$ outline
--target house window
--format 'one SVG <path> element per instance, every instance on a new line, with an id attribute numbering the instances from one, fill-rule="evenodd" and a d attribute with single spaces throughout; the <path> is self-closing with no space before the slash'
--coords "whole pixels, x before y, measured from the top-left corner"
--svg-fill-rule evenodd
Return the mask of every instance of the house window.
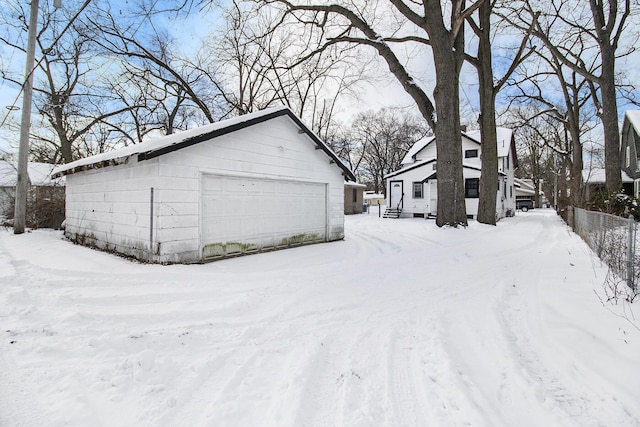
<path id="1" fill-rule="evenodd" d="M 478 156 L 478 150 L 476 149 L 472 149 L 470 150 L 465 150 L 465 158 L 477 158 Z"/>
<path id="2" fill-rule="evenodd" d="M 357 191 L 358 190 L 354 189 L 352 191 L 353 202 L 356 203 L 357 201 Z"/>
<path id="3" fill-rule="evenodd" d="M 630 155 L 631 157 L 630 150 L 631 146 L 627 146 L 626 149 L 626 166 L 627 168 L 630 167 Z"/>
<path id="4" fill-rule="evenodd" d="M 465 179 L 465 197 L 468 198 L 478 198 L 479 196 L 479 178 L 471 178 L 469 179 Z"/>
<path id="5" fill-rule="evenodd" d="M 413 198 L 416 199 L 422 199 L 423 197 L 423 184 L 420 182 L 414 182 L 413 185 Z"/>
<path id="6" fill-rule="evenodd" d="M 506 159 L 506 168 L 509 169 L 510 165 L 509 156 L 507 156 Z"/>
<path id="7" fill-rule="evenodd" d="M 433 163 L 432 169 L 435 170 L 437 170 L 437 163 Z"/>

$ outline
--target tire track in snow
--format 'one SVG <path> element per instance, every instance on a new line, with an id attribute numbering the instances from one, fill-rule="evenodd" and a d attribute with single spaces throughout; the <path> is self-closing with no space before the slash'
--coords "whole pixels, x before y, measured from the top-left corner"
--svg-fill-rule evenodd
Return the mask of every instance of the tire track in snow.
<path id="1" fill-rule="evenodd" d="M 28 263 L 17 262 L 5 248 L 0 239 L 0 291 L 5 300 L 0 311 L 0 321 L 4 327 L 1 331 L 0 356 L 0 396 L 4 396 L 0 401 L 0 425 L 4 426 L 27 427 L 46 425 L 41 407 L 38 402 L 37 396 L 31 385 L 30 379 L 20 374 L 21 370 L 14 356 L 14 352 L 20 344 L 19 339 L 12 336 L 17 332 L 6 329 L 7 325 L 6 320 L 9 316 L 8 309 L 15 310 L 15 298 L 21 298 L 28 305 L 31 297 L 24 288 L 23 277 L 31 278 L 32 272 Z"/>
<path id="2" fill-rule="evenodd" d="M 632 426 L 640 425 L 640 420 L 634 419 L 616 399 L 608 396 L 601 396 L 596 390 L 592 389 L 593 385 L 571 383 L 559 377 L 558 374 L 564 376 L 570 373 L 553 372 L 545 367 L 531 342 L 532 338 L 532 332 L 525 317 L 526 309 L 525 298 L 533 298 L 533 289 L 526 292 L 515 287 L 506 287 L 502 299 L 502 305 L 509 309 L 497 312 L 505 336 L 510 345 L 510 350 L 523 369 L 523 375 L 533 390 L 537 403 L 558 416 L 557 422 L 569 426 L 597 426 L 601 425 Z M 620 407 L 618 412 L 604 414 L 599 410 L 600 402 L 604 400 L 614 400 L 613 405 Z M 583 378 L 579 368 L 573 363 L 571 377 Z M 545 279 L 538 272 L 532 271 L 528 273 L 533 276 L 537 282 Z M 558 357 L 567 357 L 560 353 Z M 610 401 L 606 407 L 612 407 Z"/>

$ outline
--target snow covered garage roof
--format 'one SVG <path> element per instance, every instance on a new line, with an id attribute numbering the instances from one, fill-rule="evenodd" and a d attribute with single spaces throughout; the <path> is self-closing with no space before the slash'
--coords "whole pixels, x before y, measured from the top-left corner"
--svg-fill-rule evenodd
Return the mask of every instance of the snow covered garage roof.
<path id="1" fill-rule="evenodd" d="M 287 116 L 300 128 L 301 132 L 305 134 L 317 145 L 318 149 L 322 149 L 337 166 L 341 168 L 347 181 L 356 181 L 354 174 L 320 138 L 310 129 L 287 107 L 275 107 L 237 117 L 143 142 L 139 144 L 132 145 L 116 150 L 81 159 L 55 168 L 52 173 L 53 178 L 89 169 L 95 169 L 118 164 L 127 163 L 132 156 L 137 156 L 138 162 L 153 158 L 230 133 L 282 116 Z"/>

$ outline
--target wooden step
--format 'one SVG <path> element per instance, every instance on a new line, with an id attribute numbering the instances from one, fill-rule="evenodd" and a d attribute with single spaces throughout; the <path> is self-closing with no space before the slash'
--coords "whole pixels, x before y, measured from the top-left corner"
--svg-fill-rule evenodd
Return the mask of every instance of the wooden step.
<path id="1" fill-rule="evenodd" d="M 397 219 L 401 216 L 402 209 L 396 208 L 387 208 L 383 214 L 383 218 L 390 218 Z"/>

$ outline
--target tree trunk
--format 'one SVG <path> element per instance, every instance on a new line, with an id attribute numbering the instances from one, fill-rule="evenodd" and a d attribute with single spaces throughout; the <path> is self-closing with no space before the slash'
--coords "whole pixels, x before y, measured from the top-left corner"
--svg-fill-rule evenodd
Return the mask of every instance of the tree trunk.
<path id="1" fill-rule="evenodd" d="M 601 45 L 602 59 L 602 70 L 600 84 L 602 103 L 601 119 L 604 131 L 606 187 L 609 194 L 614 194 L 622 190 L 621 167 L 621 162 L 617 105 L 615 81 L 615 53 L 613 47 L 603 44 Z"/>
<path id="2" fill-rule="evenodd" d="M 431 1 L 425 17 L 428 26 L 436 73 L 436 86 L 434 90 L 434 96 L 437 115 L 437 122 L 434 130 L 437 150 L 437 215 L 436 224 L 441 227 L 447 226 L 467 225 L 465 194 L 462 159 L 462 144 L 459 107 L 459 65 L 454 47 L 455 40 L 452 40 L 452 34 L 445 28 L 439 3 Z"/>
<path id="3" fill-rule="evenodd" d="M 495 116 L 495 89 L 493 79 L 491 53 L 490 28 L 491 2 L 486 1 L 479 9 L 479 23 L 483 31 L 479 34 L 478 59 L 480 114 L 480 123 L 482 150 L 481 174 L 479 192 L 479 201 L 477 221 L 485 224 L 496 225 L 496 210 L 498 187 L 498 163 L 497 138 Z"/>
<path id="4" fill-rule="evenodd" d="M 571 160 L 570 175 L 571 182 L 570 193 L 570 198 L 571 204 L 575 207 L 582 207 L 584 203 L 583 184 L 582 178 L 583 162 L 583 148 L 581 143 L 578 129 L 572 128 L 570 131 L 572 156 Z"/>

